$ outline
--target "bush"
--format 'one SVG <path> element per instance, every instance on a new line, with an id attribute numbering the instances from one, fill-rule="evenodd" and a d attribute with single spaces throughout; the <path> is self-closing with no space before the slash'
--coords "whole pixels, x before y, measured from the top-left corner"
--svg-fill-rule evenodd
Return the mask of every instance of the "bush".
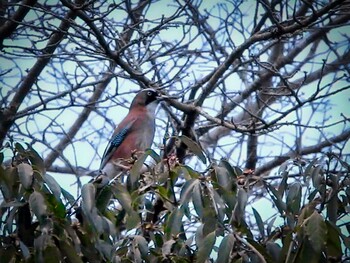
<path id="1" fill-rule="evenodd" d="M 86 183 L 81 190 L 81 196 L 77 200 L 67 191 L 61 188 L 54 178 L 45 172 L 43 160 L 28 144 L 25 148 L 17 142 L 12 148 L 13 156 L 11 163 L 3 163 L 5 154 L 1 153 L 0 181 L 3 198 L 1 205 L 1 238 L 0 257 L 3 262 L 209 262 L 315 262 L 339 262 L 346 259 L 350 247 L 349 232 L 349 209 L 350 191 L 349 166 L 334 154 L 326 154 L 325 161 L 313 160 L 309 162 L 294 160 L 281 166 L 276 177 L 257 178 L 252 171 L 243 172 L 223 159 L 217 164 L 210 164 L 205 172 L 201 173 L 177 162 L 176 155 L 163 160 L 150 149 L 133 165 L 126 183 L 115 181 L 102 188 L 98 188 L 95 182 Z M 253 208 L 251 216 L 247 211 L 255 205 L 254 200 L 262 196 L 272 203 L 270 219 L 266 220 Z M 153 158 L 157 164 L 147 172 L 141 175 L 137 172 L 148 155 Z M 202 154 L 193 142 L 191 150 L 204 160 Z M 278 226 L 276 219 L 282 219 Z"/>

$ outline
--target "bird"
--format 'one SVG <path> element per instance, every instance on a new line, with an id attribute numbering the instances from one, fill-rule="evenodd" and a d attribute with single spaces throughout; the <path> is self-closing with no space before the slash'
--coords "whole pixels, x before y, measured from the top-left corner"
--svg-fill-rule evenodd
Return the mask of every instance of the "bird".
<path id="1" fill-rule="evenodd" d="M 102 157 L 100 167 L 100 174 L 106 177 L 105 179 L 110 180 L 122 174 L 130 168 L 130 162 L 128 162 L 133 156 L 138 155 L 151 147 L 154 138 L 155 130 L 155 112 L 159 102 L 162 98 L 160 93 L 156 89 L 148 88 L 140 91 L 134 98 L 130 106 L 129 111 L 125 118 L 119 123 L 110 139 Z"/>

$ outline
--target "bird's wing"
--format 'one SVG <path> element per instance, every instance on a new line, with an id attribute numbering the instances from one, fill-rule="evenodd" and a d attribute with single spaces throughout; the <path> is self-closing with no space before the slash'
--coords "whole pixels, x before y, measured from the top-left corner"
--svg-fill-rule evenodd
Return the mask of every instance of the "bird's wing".
<path id="1" fill-rule="evenodd" d="M 115 150 L 119 147 L 124 140 L 127 135 L 131 129 L 132 125 L 137 120 L 136 119 L 132 120 L 123 128 L 119 130 L 114 134 L 113 135 L 108 144 L 104 152 L 101 162 L 100 169 L 102 169 L 109 160 L 113 154 Z"/>

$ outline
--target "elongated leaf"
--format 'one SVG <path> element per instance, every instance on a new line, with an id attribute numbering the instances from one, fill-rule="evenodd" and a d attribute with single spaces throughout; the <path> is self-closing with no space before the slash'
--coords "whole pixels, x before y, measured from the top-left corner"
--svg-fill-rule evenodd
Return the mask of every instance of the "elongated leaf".
<path id="1" fill-rule="evenodd" d="M 146 260 L 149 253 L 148 243 L 146 239 L 142 236 L 138 235 L 136 235 L 133 240 L 136 243 L 141 254 L 142 259 L 145 260 Z"/>
<path id="2" fill-rule="evenodd" d="M 229 173 L 230 176 L 235 179 L 239 176 L 243 174 L 243 172 L 240 168 L 235 166 L 231 166 L 231 164 L 225 159 L 221 159 L 219 165 L 220 167 L 224 167 Z"/>
<path id="3" fill-rule="evenodd" d="M 270 191 L 270 195 L 275 204 L 278 209 L 280 213 L 280 214 L 284 214 L 286 211 L 286 205 L 283 201 L 277 190 L 271 185 L 267 183 L 265 183 L 265 187 L 266 185 L 269 191 Z M 271 194 L 272 192 L 272 196 Z"/>
<path id="4" fill-rule="evenodd" d="M 336 175 L 330 174 L 329 173 L 329 178 L 332 182 L 332 190 L 329 194 L 329 198 L 327 208 L 327 216 L 330 221 L 334 224 L 336 224 L 337 219 L 338 203 L 338 197 L 337 193 L 338 187 L 338 179 Z"/>
<path id="5" fill-rule="evenodd" d="M 192 179 L 188 181 L 187 181 L 183 186 L 181 190 L 180 199 L 180 204 L 188 203 L 190 200 L 191 196 L 193 192 L 193 188 L 194 188 L 196 184 L 199 184 L 199 180 L 197 179 Z"/>
<path id="6" fill-rule="evenodd" d="M 117 183 L 112 186 L 112 188 L 115 196 L 118 200 L 121 205 L 126 212 L 127 213 L 126 218 L 126 225 L 127 229 L 131 229 L 135 227 L 139 224 L 140 220 L 140 217 L 138 213 L 133 209 L 132 204 L 132 198 L 128 191 L 127 190 L 122 184 L 118 183 Z"/>
<path id="7" fill-rule="evenodd" d="M 95 201 L 96 189 L 92 183 L 88 183 L 82 186 L 82 207 L 83 211 L 87 214 L 90 214 L 95 206 Z"/>
<path id="8" fill-rule="evenodd" d="M 173 239 L 171 239 L 167 241 L 163 244 L 162 249 L 162 253 L 164 257 L 168 256 L 170 253 L 171 255 L 172 249 L 175 243 L 177 242 Z"/>
<path id="9" fill-rule="evenodd" d="M 179 138 L 198 158 L 205 164 L 206 164 L 206 158 L 203 152 L 203 151 L 199 145 L 195 142 L 186 136 L 182 135 L 183 136 L 179 136 Z"/>
<path id="10" fill-rule="evenodd" d="M 265 237 L 264 224 L 260 215 L 257 211 L 256 209 L 252 208 L 254 216 L 256 220 L 257 225 L 261 236 L 263 238 Z"/>
<path id="11" fill-rule="evenodd" d="M 289 186 L 288 193 L 286 199 L 287 206 L 290 211 L 294 214 L 298 213 L 300 208 L 301 197 L 302 193 L 302 187 L 300 183 L 299 182 L 295 182 Z"/>
<path id="12" fill-rule="evenodd" d="M 330 222 L 326 221 L 327 231 L 327 244 L 326 248 L 327 254 L 328 257 L 337 258 L 341 258 L 342 254 L 342 250 L 340 238 L 340 231 L 338 227 L 334 225 Z"/>
<path id="13" fill-rule="evenodd" d="M 45 182 L 48 186 L 51 191 L 58 200 L 60 199 L 61 193 L 61 188 L 60 186 L 54 178 L 50 175 L 49 174 L 45 174 L 44 181 L 45 179 Z"/>
<path id="14" fill-rule="evenodd" d="M 47 206 L 45 202 L 44 198 L 40 192 L 35 191 L 30 195 L 29 200 L 29 204 L 31 209 L 40 222 L 44 216 L 45 217 L 47 214 Z"/>
<path id="15" fill-rule="evenodd" d="M 285 166 L 282 170 L 282 165 L 279 170 L 279 173 L 281 173 L 282 179 L 278 187 L 278 192 L 280 197 L 283 197 L 283 195 L 288 184 L 287 183 L 288 177 L 287 164 L 285 161 Z"/>
<path id="16" fill-rule="evenodd" d="M 25 163 L 20 163 L 22 164 L 18 164 L 17 168 L 20 181 L 24 188 L 28 190 L 29 189 L 30 189 L 33 183 L 33 173 L 34 175 L 33 169 L 29 164 Z"/>
<path id="17" fill-rule="evenodd" d="M 204 263 L 208 259 L 210 255 L 216 240 L 215 231 L 213 231 L 206 236 L 201 244 L 202 245 L 198 247 L 197 259 L 196 262 L 199 263 L 203 262 Z"/>
<path id="18" fill-rule="evenodd" d="M 200 184 L 196 184 L 193 188 L 192 199 L 195 211 L 196 211 L 197 215 L 201 218 L 203 217 L 203 211 L 204 207 L 203 206 L 202 195 L 201 186 Z"/>
<path id="19" fill-rule="evenodd" d="M 160 162 L 160 158 L 158 154 L 156 154 L 153 150 L 149 149 L 148 149 L 140 156 L 139 156 L 137 160 L 133 165 L 130 171 L 130 176 L 129 178 L 132 185 L 139 179 L 140 173 L 141 170 L 147 158 L 150 156 L 157 162 Z"/>
<path id="20" fill-rule="evenodd" d="M 239 225 L 241 224 L 244 218 L 245 210 L 246 205 L 248 200 L 248 196 L 245 190 L 241 188 L 238 190 L 237 197 L 237 201 L 235 207 L 233 211 L 233 222 Z"/>
<path id="21" fill-rule="evenodd" d="M 20 248 L 23 256 L 26 260 L 30 258 L 30 252 L 27 246 L 21 241 L 19 241 Z"/>
<path id="22" fill-rule="evenodd" d="M 231 253 L 235 242 L 235 238 L 234 238 L 233 234 L 228 234 L 228 235 L 224 237 L 219 247 L 218 253 L 218 257 L 216 263 L 224 263 L 229 262 L 230 256 Z"/>
<path id="23" fill-rule="evenodd" d="M 320 254 L 321 254 L 322 249 L 325 245 L 327 240 L 327 227 L 325 222 L 324 221 L 322 216 L 316 211 L 314 211 L 310 217 L 305 220 L 306 221 L 305 231 L 309 241 L 314 250 L 315 253 Z"/>
<path id="24" fill-rule="evenodd" d="M 320 185 L 322 182 L 323 178 L 322 171 L 322 167 L 321 165 L 317 165 L 313 170 L 311 175 L 314 188 L 318 189 Z"/>
<path id="25" fill-rule="evenodd" d="M 182 228 L 182 219 L 184 215 L 184 212 L 182 208 L 175 208 L 170 214 L 166 223 L 165 230 L 166 239 L 169 240 L 173 237 L 171 236 L 175 236 L 181 232 Z"/>
<path id="26" fill-rule="evenodd" d="M 48 193 L 46 194 L 45 195 L 45 199 L 47 202 L 49 209 L 49 211 L 53 212 L 56 217 L 59 218 L 64 219 L 66 215 L 66 209 L 61 200 L 62 199 L 57 199 L 53 194 L 49 193 Z"/>
<path id="27" fill-rule="evenodd" d="M 75 199 L 72 194 L 71 194 L 67 191 L 65 189 L 61 188 L 61 192 L 64 198 L 68 201 L 70 205 L 74 205 L 75 201 Z"/>
<path id="28" fill-rule="evenodd" d="M 133 211 L 132 204 L 132 199 L 129 193 L 123 184 L 117 183 L 111 187 L 114 189 L 114 194 L 123 208 L 124 209 L 125 209 L 127 213 L 131 213 L 129 212 Z"/>

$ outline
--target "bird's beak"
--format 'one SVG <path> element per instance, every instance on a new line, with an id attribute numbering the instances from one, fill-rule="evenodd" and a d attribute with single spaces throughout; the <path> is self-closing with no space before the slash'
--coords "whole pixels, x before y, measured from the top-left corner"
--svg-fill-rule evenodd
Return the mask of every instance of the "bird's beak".
<path id="1" fill-rule="evenodd" d="M 178 97 L 176 96 L 168 96 L 164 95 L 159 92 L 157 98 L 158 101 L 161 101 L 174 99 L 178 99 Z"/>

